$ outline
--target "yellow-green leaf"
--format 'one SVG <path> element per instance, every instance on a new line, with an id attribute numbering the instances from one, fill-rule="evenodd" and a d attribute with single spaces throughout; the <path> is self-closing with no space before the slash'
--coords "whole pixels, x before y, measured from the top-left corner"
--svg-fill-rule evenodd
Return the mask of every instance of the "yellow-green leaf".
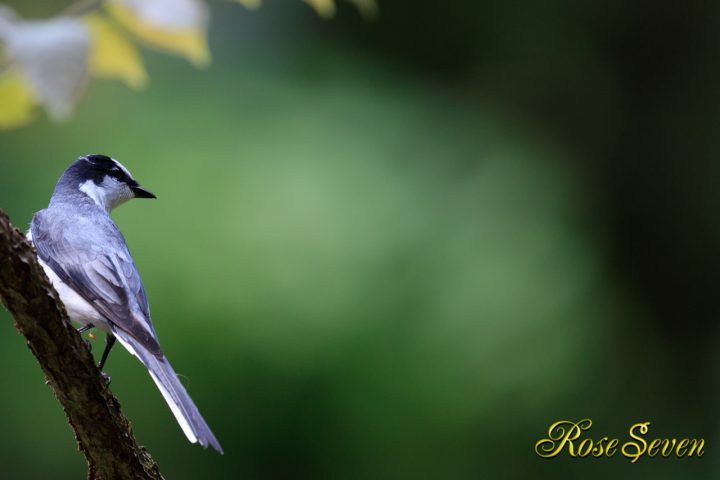
<path id="1" fill-rule="evenodd" d="M 324 18 L 330 18 L 334 16 L 336 9 L 335 5 L 334 0 L 303 0 L 314 9 L 318 15 Z"/>
<path id="2" fill-rule="evenodd" d="M 368 19 L 372 19 L 376 18 L 378 9 L 377 5 L 376 0 L 348 0 L 354 4 L 362 16 Z"/>
<path id="3" fill-rule="evenodd" d="M 167 52 L 177 54 L 186 58 L 198 67 L 204 67 L 210 64 L 210 54 L 207 44 L 205 19 L 200 18 L 196 23 L 161 23 L 154 18 L 144 18 L 131 8 L 119 2 L 112 2 L 107 4 L 107 8 L 114 18 L 124 27 L 150 46 Z M 177 13 L 170 8 L 167 12 L 170 21 L 174 21 Z M 142 5 L 134 2 L 133 5 Z M 153 10 L 154 14 L 159 10 Z"/>
<path id="4" fill-rule="evenodd" d="M 147 85 L 148 77 L 141 58 L 135 46 L 114 26 L 99 14 L 90 14 L 85 17 L 85 21 L 90 30 L 92 39 L 89 60 L 89 67 L 92 74 L 101 77 L 120 79 L 132 88 L 139 89 Z"/>
<path id="5" fill-rule="evenodd" d="M 249 10 L 256 10 L 260 8 L 262 4 L 262 0 L 233 0 L 236 2 L 240 4 Z"/>
<path id="6" fill-rule="evenodd" d="M 26 124 L 33 120 L 35 111 L 35 100 L 31 91 L 26 85 L 22 76 L 16 71 L 12 70 L 8 72 L 0 75 L 0 129 L 8 129 L 18 127 Z"/>

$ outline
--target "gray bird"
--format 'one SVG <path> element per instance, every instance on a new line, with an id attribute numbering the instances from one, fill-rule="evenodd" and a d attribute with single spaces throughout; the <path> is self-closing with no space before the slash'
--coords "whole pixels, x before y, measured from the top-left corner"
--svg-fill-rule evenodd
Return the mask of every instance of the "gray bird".
<path id="1" fill-rule="evenodd" d="M 74 162 L 62 175 L 56 186 L 48 207 L 33 216 L 28 237 L 34 244 L 41 264 L 65 306 L 70 319 L 81 325 L 80 332 L 95 327 L 106 332 L 107 343 L 99 365 L 101 370 L 116 339 L 146 367 L 190 442 L 212 447 L 222 454 L 222 448 L 183 386 L 162 351 L 152 324 L 145 290 L 123 236 L 109 215 L 112 209 L 132 198 L 156 198 L 154 194 L 142 188 L 125 167 L 112 158 L 102 155 L 87 155 Z"/>

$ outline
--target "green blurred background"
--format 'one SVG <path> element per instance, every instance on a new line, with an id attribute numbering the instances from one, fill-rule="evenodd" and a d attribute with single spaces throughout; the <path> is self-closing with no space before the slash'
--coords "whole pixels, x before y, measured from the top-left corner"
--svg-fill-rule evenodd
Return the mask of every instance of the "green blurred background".
<path id="1" fill-rule="evenodd" d="M 226 450 L 224 456 L 189 445 L 141 364 L 118 348 L 105 368 L 140 441 L 155 456 L 166 478 L 343 479 L 710 478 L 718 473 L 717 290 L 720 279 L 719 162 L 720 4 L 606 1 L 484 2 L 381 1 L 378 20 L 365 22 L 349 4 L 340 4 L 337 18 L 322 21 L 302 2 L 270 0 L 256 13 L 225 2 L 211 2 L 213 66 L 197 71 L 181 59 L 144 51 L 152 86 L 138 94 L 115 82 L 95 81 L 71 121 L 57 125 L 46 120 L 0 135 L 0 206 L 24 229 L 34 212 L 45 207 L 58 176 L 81 153 L 104 153 L 121 160 L 159 200 L 132 202 L 113 213 L 127 239 L 147 289 L 156 329 L 165 351 Z M 84 478 L 86 469 L 62 412 L 6 312 L 1 311 L 0 470 L 3 478 Z M 651 421 L 650 437 L 703 437 L 708 444 L 703 459 L 658 459 L 539 459 L 532 450 L 554 420 L 593 418 L 592 436 L 626 438 L 631 423 Z M 57 1 L 10 1 L 22 15 L 42 17 L 57 13 Z"/>

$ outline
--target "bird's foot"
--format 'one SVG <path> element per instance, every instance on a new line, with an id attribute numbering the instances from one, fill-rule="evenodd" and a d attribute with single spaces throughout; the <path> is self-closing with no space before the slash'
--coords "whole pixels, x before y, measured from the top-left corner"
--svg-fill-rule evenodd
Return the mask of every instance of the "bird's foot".
<path id="1" fill-rule="evenodd" d="M 92 342 L 89 340 L 83 340 L 89 352 L 92 352 Z"/>

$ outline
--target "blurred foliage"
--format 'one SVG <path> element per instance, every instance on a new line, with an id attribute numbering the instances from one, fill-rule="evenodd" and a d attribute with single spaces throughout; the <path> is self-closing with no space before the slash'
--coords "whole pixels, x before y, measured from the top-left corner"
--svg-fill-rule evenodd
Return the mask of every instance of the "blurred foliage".
<path id="1" fill-rule="evenodd" d="M 0 129 L 14 128 L 26 125 L 35 118 L 35 106 L 43 106 L 53 120 L 66 120 L 71 114 L 89 82 L 89 75 L 121 79 L 132 88 L 141 89 L 147 85 L 148 77 L 135 41 L 164 52 L 183 56 L 200 69 L 210 64 L 211 56 L 207 43 L 209 12 L 205 0 L 80 0 L 68 6 L 57 16 L 41 20 L 22 19 L 10 6 L 0 4 L 0 93 Z M 321 17 L 328 18 L 334 16 L 336 8 L 334 0 L 305 0 Z M 350 0 L 366 18 L 374 17 L 377 9 L 375 0 Z M 237 0 L 253 11 L 260 6 L 260 0 Z"/>
<path id="2" fill-rule="evenodd" d="M 123 350 L 113 352 L 106 370 L 140 441 L 155 455 L 166 478 L 658 478 L 709 478 L 717 471 L 714 414 L 717 391 L 713 301 L 702 294 L 704 265 L 713 265 L 717 221 L 710 214 L 717 198 L 712 166 L 691 162 L 714 151 L 711 135 L 717 106 L 707 87 L 683 90 L 680 72 L 665 83 L 632 83 L 651 69 L 623 67 L 627 47 L 634 25 L 664 35 L 672 21 L 686 22 L 702 33 L 713 17 L 685 11 L 686 16 L 598 2 L 580 6 L 557 0 L 551 5 L 459 2 L 438 11 L 437 2 L 383 3 L 383 15 L 374 24 L 344 17 L 324 23 L 301 7 L 269 2 L 252 16 L 234 5 L 218 5 L 210 40 L 215 57 L 211 69 L 199 72 L 170 57 L 148 53 L 145 65 L 154 81 L 140 94 L 110 82 L 93 84 L 71 122 L 57 124 L 40 119 L 30 127 L 1 133 L 0 204 L 18 225 L 27 225 L 33 212 L 44 207 L 63 168 L 83 153 L 107 153 L 122 161 L 159 200 L 131 202 L 113 214 L 126 237 L 148 291 L 154 321 L 162 346 L 226 450 L 222 457 L 188 444 L 146 372 Z M 85 472 L 63 415 L 4 311 L 0 355 L 8 367 L 0 405 L 0 420 L 10 434 L 0 439 L 3 474 L 9 478 L 79 478 Z M 604 460 L 538 459 L 531 449 L 553 420 L 593 418 L 593 434 L 624 437 L 631 423 L 650 420 L 657 436 L 702 436 L 709 442 L 703 459 Z M 681 63 L 695 82 L 707 55 L 678 43 L 697 55 Z M 669 102 L 681 116 L 651 116 Z M 695 92 L 708 102 L 680 101 Z M 710 84 L 715 70 L 708 66 L 702 79 Z M 685 304 L 686 317 L 670 307 Z"/>

